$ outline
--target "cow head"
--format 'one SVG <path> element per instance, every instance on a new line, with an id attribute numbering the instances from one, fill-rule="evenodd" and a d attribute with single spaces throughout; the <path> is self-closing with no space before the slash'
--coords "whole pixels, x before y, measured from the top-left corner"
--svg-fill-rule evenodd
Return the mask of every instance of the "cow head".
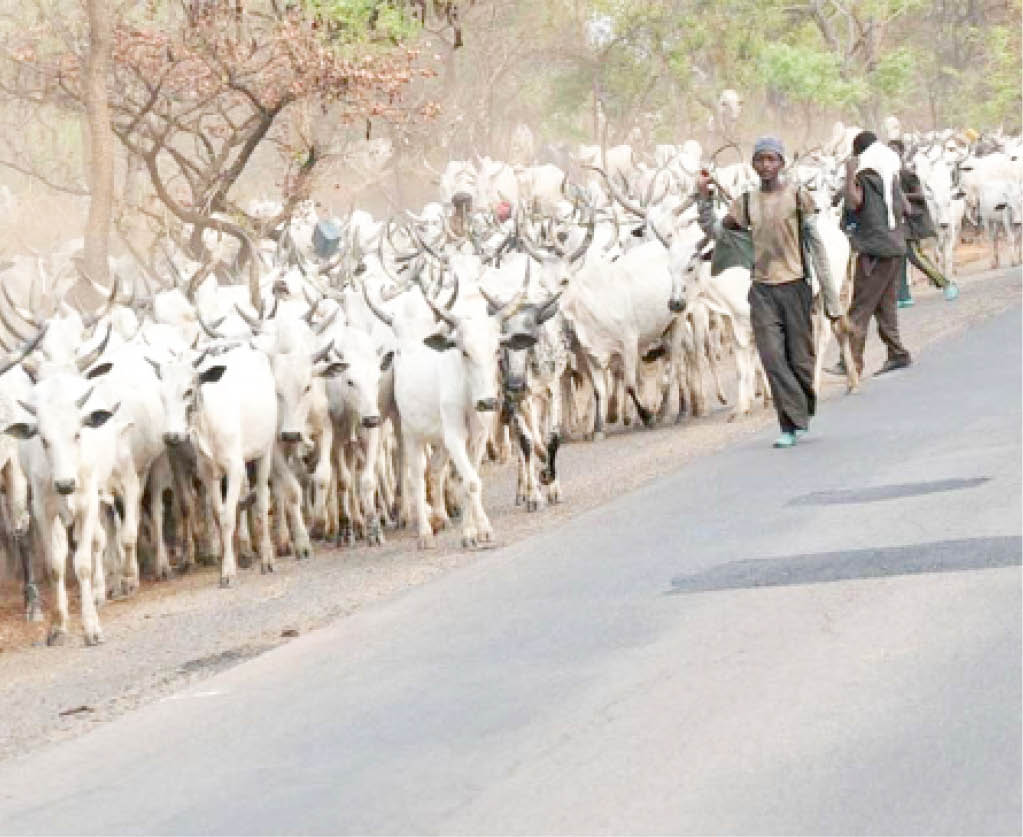
<path id="1" fill-rule="evenodd" d="M 348 329 L 334 350 L 338 362 L 344 365 L 339 373 L 329 378 L 327 384 L 332 393 L 332 399 L 340 399 L 352 413 L 358 416 L 363 427 L 373 428 L 382 424 L 379 409 L 379 395 L 381 376 L 390 369 L 394 356 L 394 351 L 376 347 L 371 337 L 358 329 Z"/>
<path id="2" fill-rule="evenodd" d="M 671 295 L 668 301 L 668 307 L 671 312 L 680 313 L 685 311 L 691 286 L 698 280 L 697 273 L 704 259 L 709 258 L 713 251 L 713 242 L 704 240 L 699 247 L 694 248 L 693 244 L 684 240 L 680 237 L 675 237 L 669 249 L 668 268 L 672 283 Z"/>
<path id="3" fill-rule="evenodd" d="M 106 425 L 119 409 L 119 404 L 101 406 L 91 402 L 95 388 L 89 381 L 69 373 L 55 375 L 40 382 L 34 390 L 31 401 L 17 403 L 31 418 L 27 421 L 16 422 L 7 426 L 6 433 L 18 439 L 38 438 L 48 462 L 55 492 L 65 496 L 73 494 L 81 486 L 80 477 L 88 469 L 87 462 L 99 453 L 94 447 L 97 441 L 93 433 Z M 110 438 L 106 444 L 115 445 L 117 440 Z M 108 455 L 113 455 L 113 450 L 106 450 Z"/>
<path id="4" fill-rule="evenodd" d="M 439 326 L 438 330 L 424 338 L 423 344 L 438 352 L 455 351 L 460 353 L 465 374 L 467 391 L 472 404 L 478 412 L 493 412 L 497 407 L 497 359 L 499 348 L 498 331 L 492 318 L 469 315 L 455 315 L 451 310 L 458 293 L 458 281 L 456 275 L 454 291 L 445 308 L 440 307 L 423 291 L 424 298 L 434 313 Z"/>
<path id="5" fill-rule="evenodd" d="M 161 364 L 147 358 L 160 380 L 160 391 L 165 420 L 164 442 L 171 447 L 183 445 L 190 440 L 193 418 L 202 404 L 202 387 L 218 383 L 228 367 L 218 357 L 233 346 L 208 347 L 193 360 L 186 355 L 177 356 Z"/>

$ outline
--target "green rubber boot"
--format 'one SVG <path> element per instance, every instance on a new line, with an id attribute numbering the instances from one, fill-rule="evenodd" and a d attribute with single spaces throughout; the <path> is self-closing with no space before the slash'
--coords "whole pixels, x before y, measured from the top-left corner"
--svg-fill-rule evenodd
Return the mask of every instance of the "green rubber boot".
<path id="1" fill-rule="evenodd" d="M 773 442 L 773 447 L 778 448 L 790 448 L 796 445 L 797 439 L 796 434 L 789 432 L 784 432 Z"/>

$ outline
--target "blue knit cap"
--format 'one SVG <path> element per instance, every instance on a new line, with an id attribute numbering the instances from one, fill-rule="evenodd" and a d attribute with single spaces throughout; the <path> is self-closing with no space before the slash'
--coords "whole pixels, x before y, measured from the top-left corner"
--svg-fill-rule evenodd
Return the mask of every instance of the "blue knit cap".
<path id="1" fill-rule="evenodd" d="M 778 155 L 784 161 L 786 157 L 783 144 L 780 139 L 772 136 L 762 136 L 756 140 L 754 145 L 753 156 L 761 152 L 772 152 Z"/>

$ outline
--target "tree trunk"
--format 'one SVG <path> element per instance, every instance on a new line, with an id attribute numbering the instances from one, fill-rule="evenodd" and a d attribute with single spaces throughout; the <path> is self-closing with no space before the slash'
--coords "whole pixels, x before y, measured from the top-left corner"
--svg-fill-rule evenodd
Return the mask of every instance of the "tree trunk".
<path id="1" fill-rule="evenodd" d="M 89 154 L 88 177 L 90 192 L 90 201 L 85 233 L 84 266 L 90 277 L 100 284 L 108 284 L 110 279 L 108 266 L 109 236 L 113 205 L 114 169 L 114 144 L 111 130 L 106 82 L 112 47 L 112 30 L 108 0 L 88 0 L 87 7 L 90 30 L 90 44 L 87 68 L 86 101 L 87 122 L 89 130 Z"/>

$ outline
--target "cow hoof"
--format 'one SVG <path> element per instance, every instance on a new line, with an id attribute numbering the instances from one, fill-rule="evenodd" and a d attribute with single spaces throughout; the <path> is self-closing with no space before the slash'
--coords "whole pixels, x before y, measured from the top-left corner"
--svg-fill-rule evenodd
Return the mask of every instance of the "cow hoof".
<path id="1" fill-rule="evenodd" d="M 261 564 L 261 574 L 269 574 L 275 572 L 275 568 L 274 564 L 267 564 L 263 563 L 265 564 Z"/>
<path id="2" fill-rule="evenodd" d="M 66 630 L 58 628 L 52 628 L 49 633 L 46 641 L 48 646 L 62 646 L 66 644 L 67 638 L 67 634 Z"/>
<path id="3" fill-rule="evenodd" d="M 528 500 L 526 506 L 526 510 L 531 513 L 539 511 L 540 507 L 540 502 L 536 500 Z"/>
<path id="4" fill-rule="evenodd" d="M 226 589 L 231 587 L 235 585 L 236 581 L 234 576 L 222 576 L 220 580 L 219 585 L 221 588 Z"/>
<path id="5" fill-rule="evenodd" d="M 606 434 L 602 431 L 595 431 L 588 435 L 588 440 L 590 441 L 597 442 L 605 440 Z"/>
<path id="6" fill-rule="evenodd" d="M 169 564 L 162 567 L 158 568 L 154 576 L 154 581 L 166 581 L 171 579 L 173 575 L 173 571 Z"/>
<path id="7" fill-rule="evenodd" d="M 461 544 L 463 549 L 473 549 L 478 546 L 478 542 L 475 536 L 468 535 L 462 537 Z"/>
<path id="8" fill-rule="evenodd" d="M 435 541 L 433 535 L 420 535 L 417 540 L 417 548 L 420 550 L 424 550 L 433 549 L 435 546 Z"/>
<path id="9" fill-rule="evenodd" d="M 85 645 L 91 647 L 102 644 L 104 640 L 103 638 L 102 631 L 98 628 L 86 632 L 84 637 Z"/>
<path id="10" fill-rule="evenodd" d="M 139 584 L 137 580 L 131 579 L 124 579 L 121 583 L 121 590 L 124 596 L 129 596 L 135 594 L 139 588 Z"/>
<path id="11" fill-rule="evenodd" d="M 305 545 L 299 549 L 296 554 L 296 558 L 299 560 L 307 560 L 313 558 L 313 551 L 311 545 Z"/>

